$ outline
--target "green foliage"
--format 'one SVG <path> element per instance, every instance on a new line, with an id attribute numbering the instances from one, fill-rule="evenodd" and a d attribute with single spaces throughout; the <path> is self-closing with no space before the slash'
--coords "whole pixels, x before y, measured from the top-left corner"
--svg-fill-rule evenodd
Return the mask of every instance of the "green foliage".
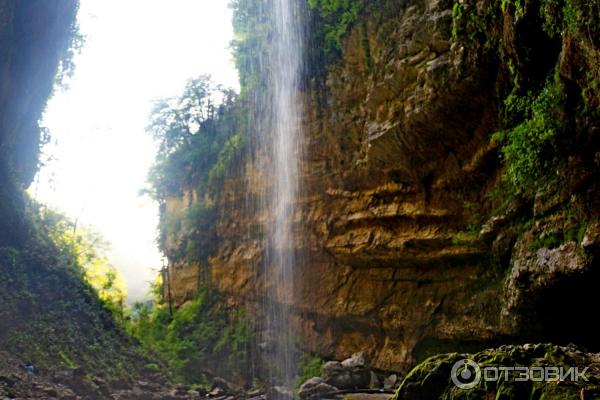
<path id="1" fill-rule="evenodd" d="M 523 0 L 502 0 L 501 4 L 501 8 L 503 11 L 507 11 L 509 7 L 513 8 L 516 15 L 523 15 L 525 12 L 525 6 L 523 2 Z"/>
<path id="2" fill-rule="evenodd" d="M 59 87 L 68 88 L 68 80 L 72 78 L 75 72 L 75 66 L 74 59 L 81 51 L 85 45 L 85 38 L 81 33 L 77 22 L 73 21 L 71 25 L 67 45 L 64 50 L 61 57 L 55 80 L 55 84 Z"/>
<path id="3" fill-rule="evenodd" d="M 542 230 L 544 233 L 534 239 L 529 246 L 529 250 L 536 250 L 542 248 L 552 249 L 558 247 L 564 243 L 572 241 L 580 246 L 585 234 L 588 225 L 588 221 L 581 209 L 569 205 L 560 210 L 562 223 L 552 228 L 543 227 Z"/>
<path id="4" fill-rule="evenodd" d="M 263 68 L 262 61 L 267 59 L 269 36 L 271 32 L 272 26 L 269 22 L 265 11 L 268 7 L 267 0 L 232 0 L 230 6 L 233 10 L 233 27 L 235 36 L 231 44 L 236 65 L 240 77 L 241 95 L 244 96 L 251 94 L 255 94 L 258 88 L 265 88 L 264 76 L 260 75 Z"/>
<path id="5" fill-rule="evenodd" d="M 564 232 L 564 241 L 575 241 L 579 245 L 581 245 L 585 235 L 587 227 L 588 221 L 584 220 L 581 222 L 575 223 Z"/>
<path id="6" fill-rule="evenodd" d="M 183 222 L 186 234 L 182 241 L 185 251 L 185 256 L 188 261 L 194 261 L 201 262 L 206 260 L 213 251 L 216 239 L 214 229 L 214 225 L 216 218 L 216 209 L 212 206 L 207 206 L 204 201 L 200 200 L 189 207 L 185 212 Z"/>
<path id="7" fill-rule="evenodd" d="M 481 42 L 486 50 L 497 48 L 497 38 L 494 33 L 490 31 L 490 27 L 494 26 L 499 18 L 499 13 L 497 7 L 491 6 L 481 8 L 471 2 L 454 0 L 452 11 L 452 24 L 451 37 L 452 41 L 456 41 L 460 39 L 467 39 L 473 43 Z M 507 0 L 503 0 L 501 7 L 505 7 Z"/>
<path id="8" fill-rule="evenodd" d="M 299 361 L 298 370 L 298 374 L 294 382 L 295 389 L 299 388 L 301 384 L 311 378 L 321 376 L 321 371 L 324 364 L 324 360 L 318 356 L 314 355 L 311 355 L 307 353 L 303 353 L 300 357 Z"/>
<path id="9" fill-rule="evenodd" d="M 149 192 L 160 201 L 169 196 L 181 195 L 183 188 L 206 186 L 211 169 L 219 160 L 219 155 L 228 139 L 237 133 L 238 124 L 235 92 L 213 84 L 207 75 L 189 81 L 181 97 L 160 100 L 155 104 L 147 129 L 159 144 L 159 150 L 155 164 L 151 171 L 149 178 L 150 187 Z"/>
<path id="10" fill-rule="evenodd" d="M 452 12 L 453 20 L 452 32 L 452 36 L 453 42 L 457 40 L 459 36 L 460 22 L 464 17 L 464 5 L 460 2 L 456 1 L 453 6 Z"/>
<path id="11" fill-rule="evenodd" d="M 74 270 L 81 273 L 86 282 L 90 284 L 106 307 L 121 317 L 124 302 L 127 295 L 125 282 L 119 271 L 110 263 L 104 254 L 108 248 L 108 244 L 99 233 L 95 232 L 92 228 L 79 226 L 64 215 L 45 207 L 39 207 L 39 223 L 55 246 L 64 255 L 66 265 L 71 265 Z"/>
<path id="12" fill-rule="evenodd" d="M 588 40 L 597 45 L 600 44 L 600 0 L 542 0 L 540 6 L 540 15 L 542 19 L 544 28 L 547 33 L 554 37 L 569 33 L 578 36 L 584 40 Z"/>
<path id="13" fill-rule="evenodd" d="M 212 190 L 211 194 L 216 196 L 215 189 L 221 186 L 223 181 L 228 171 L 228 169 L 238 161 L 246 144 L 245 137 L 238 133 L 228 138 L 224 144 L 219 154 L 216 162 L 212 167 L 208 175 L 208 186 Z"/>
<path id="14" fill-rule="evenodd" d="M 534 194 L 537 187 L 552 178 L 561 160 L 560 155 L 567 144 L 564 140 L 564 134 L 566 127 L 564 108 L 565 100 L 564 90 L 561 83 L 557 80 L 547 84 L 538 95 L 517 96 L 514 92 L 506 98 L 504 105 L 505 109 L 506 121 L 509 126 L 516 121 L 523 121 L 504 131 L 496 133 L 493 138 L 502 144 L 502 150 L 503 158 L 506 164 L 506 175 L 514 193 L 530 196 Z"/>
<path id="15" fill-rule="evenodd" d="M 533 72 L 523 76 L 523 63 L 529 63 L 526 55 L 519 68 L 515 64 L 515 60 L 508 57 L 500 47 L 500 55 L 505 58 L 506 71 L 512 79 L 512 87 L 503 102 L 501 113 L 504 127 L 502 131 L 495 134 L 492 138 L 501 144 L 502 159 L 505 163 L 504 180 L 508 187 L 510 197 L 530 198 L 541 189 L 560 186 L 556 184 L 563 174 L 561 170 L 565 166 L 566 156 L 576 143 L 577 137 L 569 134 L 574 128 L 576 121 L 573 114 L 580 118 L 596 108 L 597 91 L 593 87 L 597 79 L 596 56 L 592 53 L 583 55 L 580 67 L 589 69 L 586 83 L 581 84 L 581 99 L 575 91 L 569 91 L 569 98 L 567 102 L 567 91 L 557 67 L 547 74 L 545 85 L 540 90 L 539 76 L 532 80 Z M 524 16 L 527 12 L 527 18 L 535 20 L 537 16 L 533 13 L 539 12 L 539 20 L 542 24 L 547 43 L 558 43 L 566 34 L 585 46 L 593 45 L 600 34 L 600 1 L 562 0 L 542 0 L 538 3 L 527 3 L 520 0 L 502 0 L 501 8 L 517 17 Z"/>
<path id="16" fill-rule="evenodd" d="M 468 231 L 470 232 L 459 232 L 454 235 L 451 239 L 451 243 L 456 246 L 467 245 L 472 244 L 477 238 L 477 232 L 472 232 Z"/>
<path id="17" fill-rule="evenodd" d="M 363 1 L 359 0 L 308 0 L 309 6 L 317 12 L 321 18 L 324 49 L 326 54 L 336 54 L 341 50 L 342 40 L 344 36 L 356 22 L 359 14 L 364 6 Z"/>
<path id="18" fill-rule="evenodd" d="M 228 171 L 239 161 L 245 145 L 243 130 L 244 118 L 241 103 L 234 92 L 212 83 L 208 76 L 202 76 L 189 82 L 181 96 L 169 99 L 164 99 L 156 103 L 147 129 L 159 144 L 159 149 L 155 163 L 149 175 L 149 193 L 162 205 L 159 229 L 159 244 L 162 250 L 166 251 L 166 241 L 168 237 L 179 237 L 179 248 L 170 257 L 174 259 L 186 257 L 194 261 L 203 261 L 209 256 L 214 243 L 215 233 L 213 223 L 217 212 L 214 206 L 218 192 Z M 169 198 L 185 196 L 190 198 L 187 210 L 168 210 L 164 206 Z"/>
<path id="19" fill-rule="evenodd" d="M 191 384 L 204 384 L 211 375 L 225 374 L 232 378 L 241 378 L 248 377 L 251 358 L 251 345 L 255 341 L 243 309 L 228 307 L 218 293 L 201 288 L 195 298 L 180 308 L 171 316 L 166 305 L 147 303 L 134 305 L 129 329 L 148 351 L 161 355 L 166 361 L 178 380 Z"/>
<path id="20" fill-rule="evenodd" d="M 90 373 L 108 380 L 129 378 L 141 370 L 140 362 L 146 362 L 115 322 L 115 295 L 119 302 L 125 294 L 114 286 L 117 280 L 111 269 L 97 269 L 98 265 L 106 265 L 98 247 L 102 243 L 97 235 L 86 234 L 61 214 L 29 202 L 25 207 L 29 233 L 26 241 L 17 246 L 0 248 L 0 350 L 18 354 L 21 359 L 34 363 L 42 371 L 57 367 L 69 369 L 79 367 Z M 90 279 L 89 271 L 94 271 L 94 277 L 99 278 L 99 282 Z"/>
<path id="21" fill-rule="evenodd" d="M 564 241 L 563 237 L 562 232 L 553 232 L 546 235 L 542 238 L 537 238 L 528 246 L 529 250 L 534 251 L 540 249 L 540 248 L 553 249 L 560 246 Z"/>

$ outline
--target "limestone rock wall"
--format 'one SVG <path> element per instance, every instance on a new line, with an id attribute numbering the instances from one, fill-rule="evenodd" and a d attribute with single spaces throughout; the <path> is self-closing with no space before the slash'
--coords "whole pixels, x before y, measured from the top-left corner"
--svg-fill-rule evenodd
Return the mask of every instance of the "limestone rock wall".
<path id="1" fill-rule="evenodd" d="M 302 349 L 339 360 L 358 351 L 367 351 L 375 368 L 404 371 L 428 355 L 442 351 L 484 348 L 492 344 L 538 338 L 565 321 L 559 317 L 526 325 L 523 320 L 536 321 L 535 311 L 523 305 L 523 296 L 537 297 L 540 288 L 553 289 L 536 299 L 539 310 L 548 294 L 567 295 L 577 286 L 555 287 L 561 276 L 589 277 L 597 262 L 592 251 L 558 268 L 550 265 L 584 248 L 574 241 L 537 255 L 539 261 L 526 261 L 533 235 L 544 231 L 561 207 L 543 211 L 536 225 L 520 228 L 519 221 L 530 218 L 535 205 L 524 203 L 498 214 L 494 209 L 499 199 L 488 196 L 498 184 L 501 165 L 497 144 L 490 137 L 499 127 L 499 89 L 510 79 L 496 49 L 475 41 L 453 39 L 453 2 L 440 0 L 399 1 L 388 1 L 380 13 L 370 7 L 346 39 L 340 63 L 329 67 L 324 87 L 316 83 L 305 93 L 304 146 L 300 195 L 294 217 L 297 240 L 294 247 L 298 259 L 295 303 L 281 305 L 292 309 Z M 259 292 L 272 283 L 262 268 L 268 216 L 257 204 L 270 183 L 249 157 L 240 173 L 230 175 L 221 191 L 217 226 L 218 250 L 210 260 L 211 283 L 227 294 L 233 303 L 244 304 L 259 315 Z M 579 186 L 569 187 L 559 204 L 584 204 L 585 221 L 597 221 L 596 164 L 584 160 L 581 168 L 593 176 Z M 171 286 L 178 304 L 189 298 L 201 266 L 181 262 L 170 265 Z M 530 43 L 522 42 L 517 50 L 512 38 L 519 27 L 509 12 L 498 12 L 498 18 L 489 27 L 489 35 L 516 54 Z M 500 4 L 488 1 L 468 2 L 474 13 L 482 15 Z M 565 58 L 569 48 L 559 48 L 549 56 Z M 574 338 L 566 329 L 554 337 L 559 341 Z M 537 283 L 531 286 L 524 275 L 533 276 Z"/>

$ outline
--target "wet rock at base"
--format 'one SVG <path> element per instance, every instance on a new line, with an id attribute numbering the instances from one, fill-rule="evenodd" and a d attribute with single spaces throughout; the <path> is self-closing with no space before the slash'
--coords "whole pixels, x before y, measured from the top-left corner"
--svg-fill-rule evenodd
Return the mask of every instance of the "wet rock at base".
<path id="1" fill-rule="evenodd" d="M 334 392 L 338 390 L 338 388 L 326 383 L 322 378 L 318 377 L 313 377 L 300 386 L 298 394 L 301 399 L 306 399 L 312 396 L 319 394 L 324 394 Z"/>
<path id="2" fill-rule="evenodd" d="M 214 387 L 209 393 L 209 395 L 214 397 L 216 396 L 220 396 L 225 394 L 225 390 L 220 387 Z"/>
<path id="3" fill-rule="evenodd" d="M 393 399 L 398 400 L 450 399 L 454 400 L 471 399 L 494 399 L 517 400 L 529 398 L 546 399 L 600 399 L 600 369 L 600 354 L 587 353 L 573 345 L 563 347 L 550 344 L 526 344 L 524 345 L 507 345 L 494 349 L 485 350 L 475 354 L 462 354 L 458 353 L 442 354 L 429 358 L 414 368 L 409 376 L 403 381 Z M 568 378 L 560 382 L 549 380 L 532 379 L 518 380 L 514 376 L 510 379 L 499 378 L 488 380 L 480 379 L 468 390 L 458 389 L 451 378 L 453 367 L 459 362 L 464 362 L 465 359 L 473 360 L 480 366 L 500 368 L 529 367 L 546 367 L 570 369 L 576 367 L 581 371 L 586 368 L 586 379 Z"/>
<path id="4" fill-rule="evenodd" d="M 341 362 L 331 361 L 326 363 L 322 369 L 322 376 L 326 383 L 341 389 L 345 389 L 368 388 L 371 382 L 371 374 L 365 354 L 361 353 L 356 353 L 349 358 Z"/>
<path id="5" fill-rule="evenodd" d="M 267 394 L 267 399 L 272 400 L 293 400 L 294 396 L 292 391 L 288 388 L 281 386 L 275 386 L 271 388 L 270 389 Z"/>
<path id="6" fill-rule="evenodd" d="M 300 388 L 300 398 L 307 398 L 315 394 L 321 394 L 339 390 L 370 389 L 380 389 L 382 385 L 381 379 L 375 372 L 371 370 L 365 353 L 362 352 L 353 354 L 350 358 L 340 361 L 329 361 L 324 364 L 321 371 L 321 377 L 314 377 L 305 382 Z"/>
<path id="7" fill-rule="evenodd" d="M 389 390 L 394 390 L 397 386 L 399 383 L 399 377 L 395 374 L 390 374 L 384 381 L 384 389 Z"/>
<path id="8" fill-rule="evenodd" d="M 379 377 L 372 371 L 370 371 L 370 379 L 369 388 L 372 389 L 377 389 L 381 388 L 381 381 Z"/>
<path id="9" fill-rule="evenodd" d="M 365 354 L 363 352 L 359 352 L 354 354 L 349 358 L 343 361 L 342 362 L 341 364 L 343 368 L 349 369 L 364 368 L 368 367 L 367 359 Z"/>

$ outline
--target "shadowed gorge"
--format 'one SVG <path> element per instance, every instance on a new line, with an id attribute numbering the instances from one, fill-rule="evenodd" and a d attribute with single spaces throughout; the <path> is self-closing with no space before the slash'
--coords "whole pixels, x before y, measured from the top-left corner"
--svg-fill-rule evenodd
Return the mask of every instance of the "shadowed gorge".
<path id="1" fill-rule="evenodd" d="M 233 58 L 239 74 L 240 90 L 228 88 L 198 72 L 178 95 L 157 100 L 146 125 L 158 148 L 145 191 L 159 207 L 157 245 L 166 258 L 149 300 L 126 306 L 117 286 L 117 269 L 107 265 L 93 237 L 71 220 L 30 199 L 25 191 L 34 177 L 45 132 L 37 126 L 56 76 L 67 72 L 77 39 L 75 2 L 0 2 L 0 161 L 0 357 L 9 367 L 0 367 L 0 394 L 9 398 L 188 399 L 404 399 L 592 399 L 600 396 L 600 347 L 595 329 L 600 242 L 598 173 L 600 166 L 600 2 L 573 0 L 232 0 Z M 588 368 L 588 380 L 480 380 L 466 390 L 455 382 L 457 361 L 471 359 L 481 368 Z M 88 257 L 78 253 L 90 241 Z"/>

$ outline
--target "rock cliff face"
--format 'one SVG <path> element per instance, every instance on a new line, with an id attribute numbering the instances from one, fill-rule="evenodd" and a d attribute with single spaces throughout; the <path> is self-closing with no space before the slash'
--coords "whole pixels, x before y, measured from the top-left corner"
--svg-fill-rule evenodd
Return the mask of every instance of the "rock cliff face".
<path id="1" fill-rule="evenodd" d="M 25 236 L 23 221 L 23 201 L 20 197 L 21 191 L 30 184 L 38 167 L 39 148 L 42 140 L 41 133 L 38 123 L 47 100 L 51 93 L 59 64 L 69 45 L 77 6 L 77 0 L 66 0 L 55 2 L 46 2 L 42 0 L 35 0 L 24 2 L 5 0 L 0 2 L 0 183 L 0 245 L 19 243 Z"/>
<path id="2" fill-rule="evenodd" d="M 542 28 L 543 8 L 552 2 L 526 1 L 518 7 L 510 2 L 480 1 L 400 0 L 368 5 L 345 39 L 341 60 L 328 68 L 324 84 L 315 79 L 305 93 L 304 144 L 300 197 L 297 202 L 295 220 L 298 285 L 294 304 L 281 304 L 292 309 L 302 349 L 339 360 L 361 350 L 369 352 L 373 367 L 404 371 L 428 355 L 451 350 L 478 350 L 494 344 L 532 339 L 592 344 L 584 305 L 597 305 L 592 283 L 598 276 L 597 254 L 598 242 L 598 118 L 578 116 L 576 109 L 598 106 L 597 74 L 598 40 L 567 31 L 553 37 Z M 569 134 L 577 144 L 564 150 L 565 166 L 557 170 L 562 187 L 538 188 L 530 201 L 527 196 L 511 198 L 503 190 L 500 145 L 491 135 L 505 128 L 502 116 L 504 96 L 517 79 L 526 90 L 538 90 L 554 72 L 568 89 Z M 240 169 L 229 174 L 219 196 L 217 226 L 217 251 L 209 260 L 211 282 L 234 302 L 258 311 L 258 292 L 272 283 L 261 268 L 269 219 L 265 212 L 254 206 L 269 183 L 251 157 L 247 157 Z M 169 266 L 171 295 L 179 305 L 194 295 L 202 266 L 179 261 Z M 194 201 L 175 197 L 166 203 L 165 213 L 181 212 Z M 576 296 L 580 307 L 571 310 L 565 301 Z"/>

